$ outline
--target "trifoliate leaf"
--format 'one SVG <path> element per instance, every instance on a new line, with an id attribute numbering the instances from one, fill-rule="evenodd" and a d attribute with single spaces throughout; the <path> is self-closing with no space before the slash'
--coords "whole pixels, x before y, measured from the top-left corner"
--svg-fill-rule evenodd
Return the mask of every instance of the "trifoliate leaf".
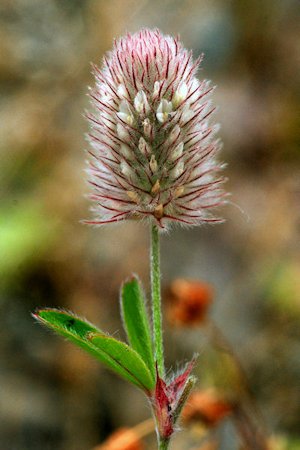
<path id="1" fill-rule="evenodd" d="M 135 385 L 144 390 L 149 388 L 151 383 L 148 379 L 144 379 L 140 382 L 136 375 L 131 373 L 126 364 L 125 360 L 123 365 L 112 355 L 107 351 L 103 350 L 99 345 L 95 346 L 90 337 L 91 335 L 95 333 L 100 336 L 110 339 L 107 335 L 93 325 L 71 313 L 56 309 L 47 309 L 39 309 L 33 316 L 42 324 L 51 329 L 55 332 L 63 336 L 83 349 L 102 362 L 116 373 Z M 145 387 L 144 381 L 146 381 L 147 386 Z M 115 343 L 120 341 L 114 339 Z"/>

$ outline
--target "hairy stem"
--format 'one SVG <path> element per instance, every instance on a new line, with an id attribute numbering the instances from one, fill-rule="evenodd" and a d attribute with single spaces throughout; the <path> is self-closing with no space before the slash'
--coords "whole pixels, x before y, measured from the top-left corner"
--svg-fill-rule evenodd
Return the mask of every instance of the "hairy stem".
<path id="1" fill-rule="evenodd" d="M 151 232 L 151 258 L 150 262 L 151 270 L 151 280 L 152 302 L 153 326 L 155 357 L 157 362 L 158 372 L 161 378 L 163 378 L 165 374 L 163 345 L 162 326 L 161 299 L 161 283 L 160 260 L 160 255 L 159 234 L 157 225 L 152 225 Z M 160 447 L 160 449 L 164 449 L 168 447 Z"/>
<path id="2" fill-rule="evenodd" d="M 169 440 L 161 439 L 159 442 L 159 450 L 168 450 L 170 441 Z"/>

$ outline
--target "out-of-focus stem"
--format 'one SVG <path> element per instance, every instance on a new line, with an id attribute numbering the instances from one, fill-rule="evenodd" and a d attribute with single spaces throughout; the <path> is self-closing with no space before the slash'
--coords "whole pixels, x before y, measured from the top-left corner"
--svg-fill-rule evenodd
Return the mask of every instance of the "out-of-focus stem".
<path id="1" fill-rule="evenodd" d="M 157 362 L 158 372 L 161 378 L 163 378 L 165 374 L 163 345 L 162 324 L 161 301 L 161 283 L 160 260 L 160 255 L 159 234 L 157 225 L 152 225 L 151 232 L 151 257 L 150 261 L 151 273 L 152 308 L 153 320 L 153 332 L 154 340 L 155 358 Z M 168 447 L 159 447 L 163 449 Z"/>
<path id="2" fill-rule="evenodd" d="M 238 357 L 232 347 L 230 343 L 221 330 L 211 319 L 209 322 L 209 329 L 213 344 L 222 351 L 226 352 L 231 358 L 236 368 L 242 390 L 241 394 L 244 399 L 241 406 L 237 408 L 234 415 L 236 419 L 236 423 L 239 424 L 239 432 L 241 432 L 242 437 L 248 439 L 249 434 L 255 442 L 254 450 L 267 450 L 267 443 L 266 435 L 268 435 L 264 419 L 257 405 L 250 388 L 247 375 Z M 248 404 L 254 414 L 257 424 L 259 424 L 259 429 L 253 422 L 242 407 L 245 402 Z M 244 427 L 241 427 L 242 420 L 241 422 L 240 416 L 243 416 Z M 240 414 L 236 414 L 238 410 Z M 248 432 L 250 428 L 251 432 Z"/>

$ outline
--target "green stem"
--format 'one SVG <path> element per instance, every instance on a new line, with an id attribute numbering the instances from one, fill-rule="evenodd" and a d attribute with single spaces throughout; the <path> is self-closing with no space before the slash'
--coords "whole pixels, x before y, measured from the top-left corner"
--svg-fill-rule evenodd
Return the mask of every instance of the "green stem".
<path id="1" fill-rule="evenodd" d="M 158 371 L 160 377 L 164 379 L 165 373 L 163 343 L 162 323 L 161 300 L 161 281 L 160 258 L 160 248 L 158 227 L 156 225 L 152 225 L 151 230 L 151 258 L 150 262 L 151 272 L 151 282 L 152 304 L 153 326 L 154 348 Z M 168 450 L 170 441 L 170 439 L 165 439 L 158 435 L 158 450 Z"/>
<path id="2" fill-rule="evenodd" d="M 168 450 L 170 441 L 168 438 L 168 440 L 162 439 L 159 442 L 159 450 Z"/>
<path id="3" fill-rule="evenodd" d="M 162 326 L 161 301 L 161 283 L 160 260 L 160 255 L 159 234 L 157 225 L 152 225 L 151 232 L 151 260 L 150 264 L 151 268 L 151 280 L 152 302 L 153 326 L 155 356 L 157 363 L 159 376 L 163 378 L 165 374 L 163 345 Z M 168 447 L 160 447 L 162 450 Z"/>

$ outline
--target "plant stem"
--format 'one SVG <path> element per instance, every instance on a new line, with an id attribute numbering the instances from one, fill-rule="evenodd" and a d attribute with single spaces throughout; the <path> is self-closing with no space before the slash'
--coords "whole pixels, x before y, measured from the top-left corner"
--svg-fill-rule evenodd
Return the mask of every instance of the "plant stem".
<path id="1" fill-rule="evenodd" d="M 165 375 L 164 358 L 162 324 L 161 299 L 161 281 L 160 258 L 160 247 L 158 226 L 152 224 L 151 231 L 151 257 L 150 261 L 151 273 L 151 283 L 152 305 L 153 329 L 155 359 L 157 363 L 158 374 L 163 379 Z M 168 450 L 170 441 L 170 439 L 166 439 L 158 435 L 158 450 Z M 157 430 L 158 428 L 158 424 L 156 424 Z"/>
<path id="2" fill-rule="evenodd" d="M 160 260 L 160 253 L 159 236 L 158 227 L 153 224 L 151 228 L 151 258 L 150 262 L 151 272 L 151 280 L 152 302 L 153 325 L 154 347 L 159 376 L 163 378 L 165 374 L 163 345 L 162 328 L 161 298 L 161 283 Z M 168 447 L 160 447 L 162 450 Z"/>
<path id="3" fill-rule="evenodd" d="M 159 450 L 168 450 L 170 441 L 169 440 L 161 439 L 159 442 Z"/>

